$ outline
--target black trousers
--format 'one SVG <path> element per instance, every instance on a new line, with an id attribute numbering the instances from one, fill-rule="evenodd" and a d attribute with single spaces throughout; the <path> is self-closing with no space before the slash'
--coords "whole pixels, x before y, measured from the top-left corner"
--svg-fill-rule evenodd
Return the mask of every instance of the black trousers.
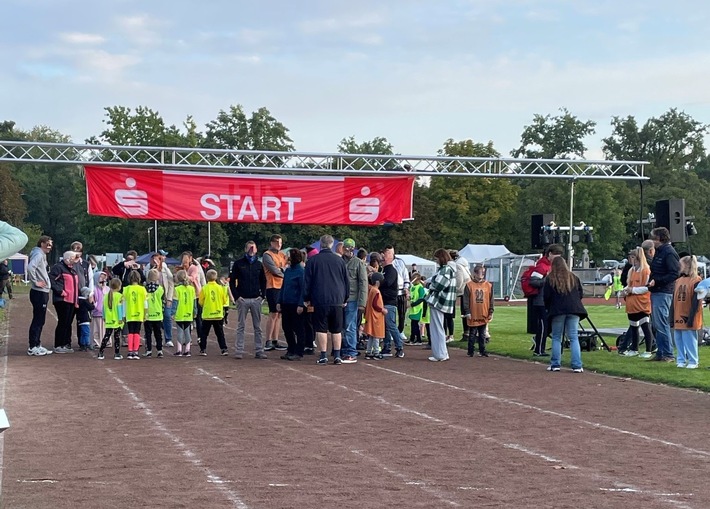
<path id="1" fill-rule="evenodd" d="M 8 296 L 11 300 L 13 298 L 12 287 L 12 282 L 10 278 L 0 281 L 0 299 L 2 296 L 4 291 L 7 291 L 8 295 Z"/>
<path id="2" fill-rule="evenodd" d="M 463 296 L 459 297 L 458 297 L 460 313 L 461 315 L 462 326 L 463 334 L 463 339 L 467 339 L 467 338 L 469 334 L 469 328 L 467 319 L 464 315 L 463 304 Z"/>
<path id="3" fill-rule="evenodd" d="M 222 319 L 216 320 L 208 320 L 202 319 L 201 322 L 202 327 L 200 331 L 200 336 L 199 345 L 201 350 L 206 350 L 207 342 L 207 338 L 210 332 L 210 328 L 214 328 L 215 333 L 217 337 L 218 344 L 221 350 L 226 350 L 227 346 L 226 344 Z"/>
<path id="4" fill-rule="evenodd" d="M 475 351 L 475 347 L 477 342 L 479 349 L 479 353 L 485 353 L 485 334 L 486 324 L 469 328 L 468 341 L 468 355 L 471 356 Z"/>
<path id="5" fill-rule="evenodd" d="M 119 327 L 114 329 L 107 328 L 106 330 L 99 349 L 100 353 L 103 353 L 106 346 L 112 335 L 113 335 L 113 341 L 115 354 L 119 354 L 121 345 L 120 337 L 122 328 Z"/>
<path id="6" fill-rule="evenodd" d="M 160 321 L 145 321 L 145 347 L 146 351 L 152 351 L 152 337 L 154 334 L 156 341 L 156 347 L 158 351 L 162 351 L 163 341 L 163 332 L 162 325 L 163 323 L 161 319 Z"/>
<path id="7" fill-rule="evenodd" d="M 536 323 L 535 344 L 534 353 L 538 355 L 544 354 L 546 350 L 546 339 L 550 332 L 547 317 L 547 312 L 545 306 L 533 306 L 533 309 Z"/>
<path id="8" fill-rule="evenodd" d="M 444 313 L 444 329 L 445 335 L 450 336 L 454 336 L 454 313 Z"/>
<path id="9" fill-rule="evenodd" d="M 642 324 L 638 327 L 630 326 L 627 332 L 630 334 L 630 344 L 629 349 L 634 351 L 638 351 L 639 341 L 639 328 L 643 330 L 644 335 L 645 347 L 647 352 L 652 352 L 653 343 L 655 338 L 651 329 L 651 322 L 647 322 Z"/>
<path id="10" fill-rule="evenodd" d="M 73 303 L 63 302 L 55 302 L 54 305 L 58 321 L 55 330 L 55 348 L 60 347 L 69 347 L 71 344 L 71 327 L 75 313 L 75 307 Z"/>
<path id="11" fill-rule="evenodd" d="M 306 347 L 305 320 L 305 310 L 300 314 L 297 313 L 297 306 L 293 304 L 281 304 L 282 326 L 287 344 L 287 354 L 292 355 L 303 356 L 305 345 Z"/>
<path id="12" fill-rule="evenodd" d="M 397 326 L 400 333 L 403 333 L 405 325 L 406 314 L 408 301 L 406 294 L 398 295 L 397 298 L 398 326 Z"/>
<path id="13" fill-rule="evenodd" d="M 30 289 L 29 297 L 33 310 L 33 315 L 29 330 L 29 347 L 32 348 L 37 347 L 41 345 L 41 336 L 42 330 L 45 324 L 46 318 L 47 305 L 49 300 L 49 293 L 33 289 Z"/>
<path id="14" fill-rule="evenodd" d="M 422 339 L 420 325 L 420 321 L 418 320 L 411 319 L 410 342 L 413 343 L 421 343 Z"/>

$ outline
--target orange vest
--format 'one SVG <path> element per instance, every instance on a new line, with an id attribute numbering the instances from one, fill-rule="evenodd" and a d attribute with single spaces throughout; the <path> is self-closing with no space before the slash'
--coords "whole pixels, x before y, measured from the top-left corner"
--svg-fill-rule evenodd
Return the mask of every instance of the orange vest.
<path id="1" fill-rule="evenodd" d="M 675 282 L 675 288 L 673 298 L 673 305 L 674 317 L 673 328 L 677 330 L 699 330 L 702 326 L 702 308 L 701 303 L 697 301 L 694 289 L 697 283 L 701 281 L 701 277 L 697 276 L 681 276 Z M 692 323 L 688 323 L 689 317 L 694 301 L 698 308 Z"/>
<path id="2" fill-rule="evenodd" d="M 385 318 L 383 313 L 375 310 L 372 303 L 376 303 L 378 307 L 383 308 L 383 303 L 379 289 L 371 285 L 369 287 L 367 301 L 365 311 L 365 320 L 366 320 L 363 331 L 369 336 L 376 338 L 385 338 Z"/>
<path id="3" fill-rule="evenodd" d="M 283 278 L 276 277 L 271 272 L 267 270 L 264 263 L 264 271 L 266 279 L 266 289 L 280 289 L 283 284 Z M 277 253 L 267 250 L 263 256 L 270 256 L 278 268 L 284 269 L 287 267 L 288 261 L 286 255 L 280 251 Z"/>
<path id="4" fill-rule="evenodd" d="M 490 306 L 490 302 L 492 290 L 492 284 L 487 281 L 478 282 L 471 280 L 467 285 L 469 292 L 469 299 L 468 306 L 471 317 L 467 319 L 468 326 L 475 327 L 487 324 L 489 322 Z"/>
<path id="5" fill-rule="evenodd" d="M 626 300 L 625 302 L 627 314 L 642 313 L 649 315 L 651 314 L 651 295 L 649 291 L 644 294 L 630 294 L 626 296 Z M 644 269 L 640 271 L 632 269 L 628 272 L 627 281 L 629 288 L 646 286 L 650 273 L 650 269 Z"/>

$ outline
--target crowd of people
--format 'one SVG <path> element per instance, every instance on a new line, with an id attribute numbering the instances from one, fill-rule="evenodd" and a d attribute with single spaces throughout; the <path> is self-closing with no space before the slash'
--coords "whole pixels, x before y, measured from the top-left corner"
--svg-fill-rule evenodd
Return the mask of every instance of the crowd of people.
<path id="1" fill-rule="evenodd" d="M 164 357 L 163 346 L 173 348 L 174 356 L 190 356 L 194 332 L 201 356 L 207 355 L 207 336 L 214 331 L 221 356 L 229 354 L 224 328 L 228 321 L 229 305 L 235 303 L 237 311 L 234 358 L 244 358 L 246 320 L 250 314 L 254 338 L 253 356 L 265 360 L 269 351 L 283 350 L 282 359 L 295 362 L 315 353 L 317 364 L 354 364 L 363 350 L 365 359 L 404 358 L 404 345 L 421 345 L 431 350 L 430 361 L 439 362 L 449 360 L 447 345 L 452 339 L 457 307 L 461 315 L 464 341 L 468 342 L 468 355 L 487 357 L 488 325 L 495 310 L 492 286 L 486 279 L 483 265 L 469 271 L 469 263 L 455 252 L 440 248 L 433 254 L 439 269 L 428 279 L 396 257 L 393 245 L 372 253 L 357 248 L 353 238 L 336 244 L 331 235 L 320 238 L 320 250 L 310 247 L 282 252 L 282 237 L 273 235 L 261 256 L 255 241 L 246 242 L 243 253 L 221 277 L 207 255 L 195 261 L 191 252 L 183 252 L 175 271 L 165 265 L 167 251 L 154 252 L 145 268 L 136 262 L 137 252 L 128 250 L 122 262 L 99 271 L 92 256 L 84 257 L 82 242 L 74 242 L 56 265 L 48 268 L 46 256 L 53 248 L 52 238 L 43 235 L 30 253 L 28 272 L 33 317 L 29 330 L 28 356 L 71 353 L 74 322 L 79 351 L 98 351 L 97 358 L 104 359 L 104 350 L 113 346 L 115 359 L 122 358 L 120 347 L 126 347 L 128 360 L 142 357 Z M 698 368 L 697 332 L 702 326 L 702 307 L 694 292 L 699 282 L 695 257 L 677 255 L 666 228 L 656 228 L 642 245 L 629 253 L 628 264 L 619 276 L 620 298 L 624 300 L 629 321 L 628 344 L 621 354 L 675 363 L 681 368 Z M 534 290 L 528 297 L 529 332 L 534 333 L 533 357 L 550 357 L 548 371 L 561 371 L 562 337 L 568 338 L 573 372 L 584 372 L 578 336 L 579 322 L 587 317 L 581 282 L 567 266 L 561 245 L 549 245 L 531 273 L 529 284 Z M 57 316 L 53 349 L 42 347 L 41 336 L 50 297 Z M 262 302 L 268 305 L 268 315 L 262 327 Z M 644 334 L 645 352 L 639 353 L 640 330 Z M 552 354 L 547 354 L 547 336 L 552 336 Z M 408 336 L 403 330 L 408 317 L 411 325 Z M 279 341 L 282 331 L 286 345 Z"/>
<path id="2" fill-rule="evenodd" d="M 221 278 L 208 255 L 196 261 L 191 252 L 183 252 L 175 271 L 165 265 L 167 251 L 156 251 L 144 267 L 137 263 L 137 252 L 130 250 L 118 264 L 99 270 L 94 256 L 84 256 L 82 242 L 74 242 L 58 262 L 49 268 L 46 255 L 54 248 L 50 236 L 41 236 L 29 256 L 28 271 L 33 318 L 29 328 L 28 356 L 75 353 L 72 343 L 75 322 L 78 351 L 95 351 L 99 359 L 105 359 L 105 348 L 114 348 L 114 359 L 122 359 L 121 347 L 127 348 L 127 359 L 164 356 L 163 346 L 173 348 L 174 356 L 191 356 L 192 335 L 196 333 L 200 355 L 207 355 L 207 338 L 213 330 L 222 356 L 230 354 L 223 326 L 228 323 L 229 305 L 235 303 L 237 311 L 234 358 L 244 358 L 246 320 L 250 314 L 254 337 L 253 356 L 264 360 L 270 350 L 283 350 L 282 359 L 293 362 L 315 354 L 317 364 L 354 364 L 363 350 L 367 359 L 404 358 L 404 344 L 419 345 L 431 350 L 430 362 L 448 361 L 447 342 L 452 341 L 456 306 L 460 308 L 470 357 L 478 346 L 479 356 L 486 356 L 487 324 L 493 313 L 493 293 L 482 266 L 470 274 L 467 262 L 453 252 L 441 248 L 434 254 L 439 266 L 436 274 L 427 281 L 413 266 L 411 272 L 390 245 L 378 253 L 357 249 L 353 238 L 336 244 L 331 235 L 322 236 L 319 248 L 292 249 L 283 253 L 281 236 L 272 235 L 268 248 L 260 254 L 255 241 L 246 242 L 244 253 Z M 57 317 L 53 349 L 45 348 L 40 341 L 50 298 Z M 268 305 L 268 316 L 262 326 L 262 302 Z M 408 317 L 411 324 L 409 337 L 403 331 Z M 282 330 L 286 345 L 279 341 Z"/>
<path id="3" fill-rule="evenodd" d="M 629 323 L 625 336 L 628 342 L 619 352 L 628 357 L 638 356 L 652 361 L 673 362 L 680 368 L 697 369 L 699 365 L 698 348 L 698 331 L 702 329 L 702 296 L 696 293 L 701 281 L 696 258 L 689 254 L 679 255 L 672 246 L 669 231 L 662 226 L 652 230 L 650 238 L 629 253 L 627 265 L 615 275 L 612 284 L 618 289 L 618 297 L 625 305 Z M 587 312 L 582 302 L 583 292 L 581 281 L 569 268 L 563 257 L 564 251 L 561 245 L 553 244 L 548 246 L 532 273 L 530 284 L 538 290 L 528 298 L 529 332 L 534 333 L 533 357 L 550 357 L 548 371 L 561 371 L 561 353 L 563 336 L 569 340 L 572 372 L 583 373 L 579 334 L 579 321 L 588 317 Z M 639 353 L 640 330 L 644 334 L 645 352 Z M 552 336 L 552 354 L 546 353 L 546 338 Z"/>

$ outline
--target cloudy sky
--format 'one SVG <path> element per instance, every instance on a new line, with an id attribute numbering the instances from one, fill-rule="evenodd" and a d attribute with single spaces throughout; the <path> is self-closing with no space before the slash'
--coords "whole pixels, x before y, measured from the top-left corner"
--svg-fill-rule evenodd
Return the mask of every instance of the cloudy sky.
<path id="1" fill-rule="evenodd" d="M 710 6 L 702 0 L 425 0 L 265 0 L 260 2 L 237 0 L 103 0 L 2 0 L 3 29 L 0 33 L 1 120 L 14 120 L 22 130 L 45 124 L 80 141 L 103 130 L 104 106 L 147 106 L 160 112 L 167 122 L 178 124 L 192 114 L 201 127 L 232 104 L 242 104 L 248 112 L 263 106 L 288 127 L 297 150 L 333 152 L 342 138 L 353 135 L 359 141 L 385 136 L 400 154 L 434 154 L 447 138 L 492 142 L 505 156 L 519 144 L 520 133 L 536 114 L 555 114 L 564 106 L 581 119 L 597 121 L 597 135 L 588 139 L 588 157 L 600 157 L 601 138 L 610 134 L 610 117 L 632 115 L 642 122 L 675 106 L 702 122 L 710 123 L 710 44 L 706 36 L 710 18 Z"/>

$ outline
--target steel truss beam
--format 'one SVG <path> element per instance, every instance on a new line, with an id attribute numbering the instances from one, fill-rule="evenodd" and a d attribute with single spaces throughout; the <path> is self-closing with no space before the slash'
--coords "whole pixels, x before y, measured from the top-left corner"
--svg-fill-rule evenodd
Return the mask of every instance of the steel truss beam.
<path id="1" fill-rule="evenodd" d="M 643 171 L 647 162 L 627 161 L 558 160 L 534 159 L 422 156 L 395 156 L 348 154 L 234 150 L 191 148 L 90 145 L 55 143 L 0 141 L 0 161 L 15 163 L 119 165 L 120 166 L 255 174 L 286 173 L 314 175 L 361 174 L 383 174 L 400 175 L 404 172 L 419 176 L 472 176 L 502 178 L 555 178 L 572 180 L 587 179 L 648 180 Z"/>

